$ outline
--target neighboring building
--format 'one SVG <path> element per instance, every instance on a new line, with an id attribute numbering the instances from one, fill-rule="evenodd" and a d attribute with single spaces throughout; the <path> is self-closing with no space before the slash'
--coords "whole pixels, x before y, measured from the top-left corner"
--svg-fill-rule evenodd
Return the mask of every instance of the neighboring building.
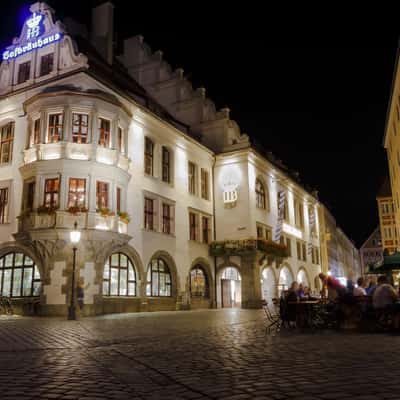
<path id="1" fill-rule="evenodd" d="M 269 154 L 263 155 L 254 149 L 249 139 L 230 118 L 228 109 L 217 110 L 202 88 L 194 90 L 181 70 L 172 70 L 159 53 L 153 53 L 140 36 L 125 40 L 123 55 L 113 56 L 113 5 L 105 3 L 93 10 L 93 30 L 90 34 L 79 24 L 54 22 L 54 11 L 44 3 L 35 3 L 20 35 L 4 53 L 0 71 L 0 296 L 11 296 L 16 309 L 37 300 L 43 315 L 65 315 L 71 300 L 73 253 L 69 235 L 76 221 L 83 237 L 78 245 L 75 277 L 85 288 L 85 314 L 136 311 L 168 310 L 225 306 L 260 307 L 262 298 L 274 298 L 295 279 L 314 289 L 317 275 L 321 271 L 320 220 L 322 205 L 314 194 L 302 187 L 284 165 Z M 282 247 L 270 241 L 282 228 L 281 243 L 288 247 L 288 257 L 283 256 Z M 351 264 L 343 255 L 347 268 Z"/>
<path id="2" fill-rule="evenodd" d="M 379 226 L 378 226 L 363 244 L 360 249 L 361 260 L 362 274 L 366 274 L 369 270 L 369 266 L 373 265 L 383 260 L 383 254 L 381 234 Z"/>
<path id="3" fill-rule="evenodd" d="M 389 179 L 386 177 L 378 193 L 377 198 L 379 218 L 380 225 L 381 243 L 383 251 L 387 250 L 388 254 L 393 254 L 396 250 L 398 246 L 398 237 L 395 219 L 395 214 L 394 205 Z"/>
<path id="4" fill-rule="evenodd" d="M 321 230 L 321 241 L 322 263 L 323 271 L 328 272 L 339 278 L 345 278 L 351 273 L 356 277 L 361 276 L 362 272 L 361 267 L 360 253 L 351 240 L 346 235 L 340 227 L 338 227 L 335 219 L 326 207 L 321 207 L 320 210 Z"/>

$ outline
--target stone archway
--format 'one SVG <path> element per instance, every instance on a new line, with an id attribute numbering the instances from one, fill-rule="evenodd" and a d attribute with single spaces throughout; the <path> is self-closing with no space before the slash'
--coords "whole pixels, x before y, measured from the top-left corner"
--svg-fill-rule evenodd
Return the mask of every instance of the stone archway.
<path id="1" fill-rule="evenodd" d="M 188 295 L 191 309 L 209 308 L 214 306 L 215 290 L 214 281 L 210 266 L 206 259 L 199 257 L 192 262 L 187 279 L 187 284 L 186 291 Z"/>
<path id="2" fill-rule="evenodd" d="M 285 291 L 289 289 L 291 285 L 294 280 L 294 276 L 292 271 L 289 265 L 285 264 L 281 268 L 279 272 L 278 285 L 278 296 L 281 297 L 283 291 Z"/>
<path id="3" fill-rule="evenodd" d="M 273 299 L 277 297 L 277 281 L 275 272 L 271 266 L 268 266 L 263 268 L 261 276 L 262 293 L 262 297 L 264 301 L 266 301 L 269 305 L 273 305 Z"/>
<path id="4" fill-rule="evenodd" d="M 298 271 L 297 273 L 296 280 L 298 284 L 302 284 L 303 287 L 307 287 L 306 286 L 310 288 L 311 283 L 307 272 L 305 269 L 306 268 L 301 267 Z"/>

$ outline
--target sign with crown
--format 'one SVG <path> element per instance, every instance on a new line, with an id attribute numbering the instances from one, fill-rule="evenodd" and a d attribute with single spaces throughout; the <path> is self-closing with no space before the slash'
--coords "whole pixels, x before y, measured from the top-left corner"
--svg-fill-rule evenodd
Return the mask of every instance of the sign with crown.
<path id="1" fill-rule="evenodd" d="M 36 10 L 41 4 L 37 3 L 31 7 L 31 16 L 25 21 L 20 38 L 14 40 L 13 46 L 8 47 L 3 53 L 1 58 L 5 61 L 14 59 L 33 50 L 41 48 L 62 39 L 62 32 L 46 29 L 45 22 L 47 15 L 43 14 L 38 10 Z M 47 25 L 52 25 L 52 23 Z"/>
<path id="2" fill-rule="evenodd" d="M 224 184 L 223 193 L 223 199 L 225 206 L 231 208 L 235 207 L 238 197 L 238 193 L 237 189 L 238 185 L 237 184 L 230 181 Z"/>

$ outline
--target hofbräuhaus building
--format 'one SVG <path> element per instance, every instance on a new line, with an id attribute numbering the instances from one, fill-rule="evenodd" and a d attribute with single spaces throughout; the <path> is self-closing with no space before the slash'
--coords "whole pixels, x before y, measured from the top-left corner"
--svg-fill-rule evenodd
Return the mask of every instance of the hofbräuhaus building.
<path id="1" fill-rule="evenodd" d="M 75 284 L 83 286 L 85 293 L 84 315 L 122 312 L 227 307 L 259 308 L 263 299 L 274 298 L 295 279 L 316 290 L 316 277 L 321 270 L 320 227 L 321 206 L 315 194 L 306 190 L 278 159 L 256 150 L 226 109 L 217 110 L 203 88 L 193 89 L 180 68 L 173 71 L 160 52 L 153 52 L 140 36 L 125 39 L 122 54 L 113 54 L 113 6 L 108 2 L 93 10 L 94 30 L 90 32 L 76 22 L 56 20 L 54 11 L 44 2 L 34 3 L 18 37 L 3 51 L 0 75 L 0 296 L 11 297 L 15 310 L 27 313 L 36 302 L 36 311 L 43 315 L 65 315 L 71 298 L 73 255 L 70 233 L 76 223 L 81 235 L 76 254 Z"/>

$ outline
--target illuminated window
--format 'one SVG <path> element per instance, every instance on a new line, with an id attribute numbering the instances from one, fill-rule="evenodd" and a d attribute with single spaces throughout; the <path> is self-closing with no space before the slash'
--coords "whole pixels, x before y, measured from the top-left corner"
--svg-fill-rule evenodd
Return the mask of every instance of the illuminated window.
<path id="1" fill-rule="evenodd" d="M 145 168 L 145 173 L 149 175 L 153 176 L 153 167 L 154 147 L 154 143 L 147 137 L 145 137 L 145 150 L 144 154 Z"/>
<path id="2" fill-rule="evenodd" d="M 4 224 L 8 223 L 8 216 L 9 196 L 9 192 L 8 188 L 0 188 L 0 224 Z"/>
<path id="3" fill-rule="evenodd" d="M 171 161 L 171 157 L 170 152 L 164 145 L 162 148 L 162 181 L 167 182 L 165 183 L 170 183 L 170 175 Z"/>
<path id="4" fill-rule="evenodd" d="M 96 208 L 99 209 L 104 208 L 108 208 L 109 204 L 109 184 L 105 182 L 97 181 L 96 184 Z"/>
<path id="5" fill-rule="evenodd" d="M 108 259 L 104 267 L 103 278 L 103 296 L 136 296 L 136 275 L 135 268 L 131 260 L 123 253 L 113 253 Z"/>
<path id="6" fill-rule="evenodd" d="M 188 164 L 188 190 L 190 194 L 196 194 L 196 165 L 193 163 L 189 161 Z"/>
<path id="7" fill-rule="evenodd" d="M 9 297 L 35 297 L 40 295 L 41 282 L 39 270 L 31 258 L 22 253 L 17 252 L 7 254 L 0 258 L 0 296 Z"/>
<path id="8" fill-rule="evenodd" d="M 38 118 L 39 119 L 35 119 L 33 123 L 33 128 L 31 132 L 30 145 L 35 145 L 40 143 L 40 119 Z"/>
<path id="9" fill-rule="evenodd" d="M 109 120 L 103 118 L 99 118 L 98 120 L 99 132 L 99 140 L 98 145 L 104 147 L 109 148 L 110 146 L 110 126 L 111 124 Z"/>
<path id="10" fill-rule="evenodd" d="M 0 164 L 10 163 L 12 160 L 12 156 L 14 136 L 14 123 L 8 123 L 0 128 Z"/>
<path id="11" fill-rule="evenodd" d="M 208 288 L 207 277 L 202 267 L 200 266 L 195 266 L 190 272 L 190 290 L 191 296 L 196 297 L 202 297 L 206 298 L 209 297 Z"/>
<path id="12" fill-rule="evenodd" d="M 258 178 L 256 181 L 255 191 L 256 193 L 256 207 L 259 208 L 264 209 L 266 208 L 265 195 L 265 191 L 264 186 L 260 180 Z"/>
<path id="13" fill-rule="evenodd" d="M 202 168 L 201 171 L 201 197 L 204 199 L 209 200 L 209 175 L 208 171 Z"/>
<path id="14" fill-rule="evenodd" d="M 153 260 L 149 263 L 147 275 L 146 295 L 154 297 L 167 297 L 171 296 L 171 277 L 169 269 L 167 265 L 162 259 L 158 258 Z"/>
<path id="15" fill-rule="evenodd" d="M 57 208 L 59 204 L 59 178 L 50 178 L 52 179 L 47 179 L 45 180 L 44 201 L 44 206 L 50 208 Z"/>
<path id="16" fill-rule="evenodd" d="M 295 225 L 300 228 L 304 228 L 304 207 L 302 202 L 298 200 L 295 200 L 294 204 L 295 208 Z"/>
<path id="17" fill-rule="evenodd" d="M 63 136 L 63 114 L 61 113 L 56 113 L 58 114 L 53 114 L 49 115 L 48 134 L 47 142 L 50 143 L 56 143 L 62 140 Z"/>
<path id="18" fill-rule="evenodd" d="M 75 207 L 84 208 L 86 204 L 86 179 L 70 178 L 69 181 L 68 207 Z"/>
<path id="19" fill-rule="evenodd" d="M 30 69 L 31 63 L 30 61 L 19 64 L 18 73 L 17 84 L 20 84 L 25 82 L 29 80 L 30 76 Z"/>
<path id="20" fill-rule="evenodd" d="M 72 139 L 73 143 L 77 143 L 82 144 L 88 143 L 88 129 L 89 117 L 87 114 L 73 113 L 72 116 Z"/>
<path id="21" fill-rule="evenodd" d="M 41 57 L 40 68 L 40 76 L 48 75 L 49 74 L 53 71 L 54 63 L 54 55 L 55 54 L 51 53 Z"/>
<path id="22" fill-rule="evenodd" d="M 144 222 L 145 229 L 151 230 L 155 230 L 154 217 L 154 199 L 149 198 L 145 198 L 144 220 Z"/>

